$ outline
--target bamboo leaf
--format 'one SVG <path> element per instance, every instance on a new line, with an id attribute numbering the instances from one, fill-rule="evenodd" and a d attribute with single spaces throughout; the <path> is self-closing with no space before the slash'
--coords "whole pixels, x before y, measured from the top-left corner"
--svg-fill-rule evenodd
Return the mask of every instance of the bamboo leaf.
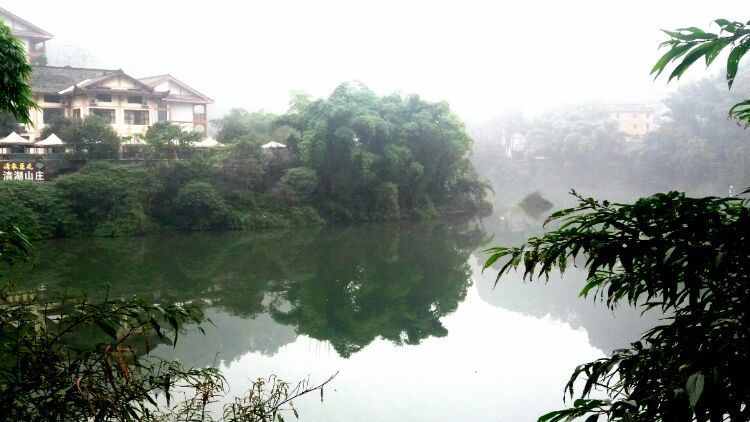
<path id="1" fill-rule="evenodd" d="M 672 72 L 668 80 L 669 81 L 675 78 L 679 79 L 688 68 L 694 63 L 701 58 L 709 54 L 714 46 L 710 43 L 705 43 L 698 46 L 694 48 L 687 54 L 683 60 Z"/>
<path id="2" fill-rule="evenodd" d="M 702 394 L 704 386 L 704 377 L 702 373 L 696 372 L 689 377 L 686 384 L 686 391 L 687 389 L 690 405 L 694 409 Z"/>
<path id="3" fill-rule="evenodd" d="M 651 70 L 650 74 L 656 73 L 654 79 L 658 78 L 663 71 L 670 62 L 677 59 L 687 53 L 690 49 L 696 45 L 696 43 L 689 43 L 679 46 L 673 47 L 658 60 Z"/>
<path id="4" fill-rule="evenodd" d="M 727 60 L 727 72 L 726 76 L 728 84 L 729 89 L 731 89 L 733 84 L 739 67 L 739 63 L 742 58 L 746 53 L 750 47 L 750 39 L 746 39 L 740 45 L 732 49 Z"/>

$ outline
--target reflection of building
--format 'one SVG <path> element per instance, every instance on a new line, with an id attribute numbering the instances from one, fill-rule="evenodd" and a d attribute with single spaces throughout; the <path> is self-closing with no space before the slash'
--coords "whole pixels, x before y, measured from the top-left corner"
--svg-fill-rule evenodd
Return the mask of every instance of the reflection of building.
<path id="1" fill-rule="evenodd" d="M 32 141 L 37 140 L 45 126 L 55 119 L 62 117 L 75 118 L 84 118 L 91 115 L 99 116 L 111 125 L 118 135 L 125 137 L 143 135 L 152 123 L 164 121 L 174 123 L 185 129 L 207 133 L 207 105 L 213 102 L 210 98 L 170 75 L 164 75 L 138 79 L 127 74 L 122 70 L 47 66 L 34 64 L 31 82 L 34 99 L 40 109 L 30 111 L 32 124 L 26 125 L 23 137 Z M 12 29 L 13 34 L 23 41 L 27 48 L 31 62 L 35 64 L 45 64 L 45 41 L 51 39 L 52 35 L 28 22 L 0 8 L 0 16 Z"/>
<path id="2" fill-rule="evenodd" d="M 611 119 L 616 122 L 619 130 L 630 137 L 641 137 L 654 129 L 655 123 L 655 113 L 653 108 L 649 106 L 640 104 L 619 104 L 605 106 L 605 109 Z"/>
<path id="3" fill-rule="evenodd" d="M 46 64 L 46 41 L 52 38 L 52 34 L 19 17 L 0 7 L 0 19 L 10 28 L 13 35 L 22 41 L 29 57 L 29 61 L 33 64 Z"/>

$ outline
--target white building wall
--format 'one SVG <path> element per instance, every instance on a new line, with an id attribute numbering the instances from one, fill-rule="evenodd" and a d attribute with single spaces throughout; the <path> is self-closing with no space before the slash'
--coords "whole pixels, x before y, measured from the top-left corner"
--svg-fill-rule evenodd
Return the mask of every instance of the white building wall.
<path id="1" fill-rule="evenodd" d="M 173 103 L 169 103 L 169 120 L 175 122 L 193 122 L 193 104 Z"/>

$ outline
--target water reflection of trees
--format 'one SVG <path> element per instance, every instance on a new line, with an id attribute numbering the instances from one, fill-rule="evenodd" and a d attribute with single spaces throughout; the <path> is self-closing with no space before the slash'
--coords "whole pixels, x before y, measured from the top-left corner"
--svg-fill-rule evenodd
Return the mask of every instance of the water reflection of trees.
<path id="1" fill-rule="evenodd" d="M 471 283 L 467 257 L 483 239 L 481 230 L 468 230 L 466 225 L 431 224 L 408 227 L 375 225 L 352 228 L 287 232 L 172 235 L 145 238 L 68 240 L 51 242 L 39 247 L 34 270 L 26 267 L 13 274 L 20 288 L 46 286 L 48 291 L 64 290 L 72 294 L 84 293 L 93 299 L 135 295 L 159 302 L 206 300 L 212 313 L 222 316 L 224 326 L 229 327 L 231 318 L 243 319 L 246 326 L 256 325 L 259 330 L 273 331 L 271 324 L 291 326 L 296 333 L 331 342 L 338 354 L 349 356 L 379 337 L 401 344 L 415 344 L 428 337 L 445 335 L 446 331 L 439 319 L 457 308 Z M 272 336 L 241 329 L 240 325 L 222 331 L 220 324 L 209 343 L 226 345 L 219 359 L 227 359 L 250 350 L 272 353 L 291 340 L 285 329 Z"/>
<path id="2" fill-rule="evenodd" d="M 398 344 L 418 344 L 421 340 L 431 336 L 445 336 L 447 331 L 438 319 L 455 310 L 466 295 L 471 273 L 466 259 L 481 237 L 479 232 L 461 236 L 446 226 L 421 227 L 403 230 L 395 227 L 376 226 L 349 230 L 321 239 L 316 248 L 305 251 L 304 256 L 293 257 L 309 266 L 311 276 L 304 279 L 286 279 L 280 289 L 292 308 L 287 311 L 272 308 L 272 314 L 277 321 L 296 326 L 299 331 L 314 338 L 329 341 L 340 355 L 348 356 L 361 349 L 379 336 Z"/>

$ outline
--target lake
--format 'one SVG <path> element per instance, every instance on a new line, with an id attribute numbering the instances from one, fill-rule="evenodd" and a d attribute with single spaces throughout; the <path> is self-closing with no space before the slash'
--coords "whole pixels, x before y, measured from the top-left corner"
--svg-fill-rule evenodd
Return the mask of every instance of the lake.
<path id="1" fill-rule="evenodd" d="M 207 325 L 205 336 L 192 328 L 182 335 L 179 346 L 159 345 L 151 353 L 167 358 L 176 358 L 188 365 L 219 367 L 231 386 L 230 396 L 243 392 L 254 378 L 275 374 L 291 383 L 309 377 L 312 383 L 340 373 L 326 389 L 323 402 L 317 393 L 295 402 L 303 421 L 530 421 L 544 413 L 562 406 L 562 389 L 575 365 L 600 357 L 639 338 L 640 332 L 654 324 L 655 317 L 640 318 L 638 310 L 625 308 L 613 313 L 601 305 L 577 297 L 585 275 L 574 267 L 562 280 L 558 274 L 547 283 L 523 283 L 518 275 L 502 279 L 494 290 L 495 271 L 481 272 L 482 250 L 491 244 L 517 244 L 538 227 L 538 223 L 494 217 L 484 221 L 403 225 L 369 225 L 275 232 L 175 234 L 141 238 L 56 240 L 38 244 L 34 270 L 20 268 L 12 277 L 20 287 L 43 287 L 49 291 L 62 289 L 96 298 L 137 295 L 156 302 L 206 300 L 210 304 L 205 311 L 215 325 Z"/>

